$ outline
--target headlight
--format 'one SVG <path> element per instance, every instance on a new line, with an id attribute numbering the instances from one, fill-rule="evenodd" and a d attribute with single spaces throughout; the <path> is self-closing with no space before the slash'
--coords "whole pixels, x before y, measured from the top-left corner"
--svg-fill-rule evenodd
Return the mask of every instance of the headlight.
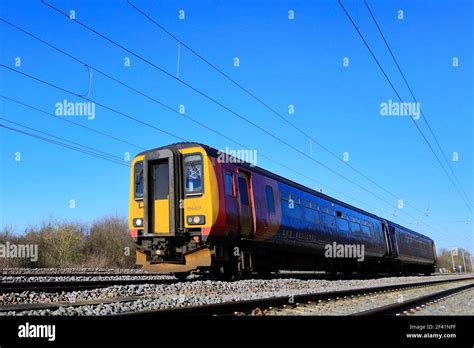
<path id="1" fill-rule="evenodd" d="M 203 215 L 190 215 L 192 216 L 187 216 L 187 223 L 190 225 L 201 225 L 205 223 L 205 216 Z"/>
<path id="2" fill-rule="evenodd" d="M 143 227 L 143 219 L 141 218 L 136 218 L 134 219 L 133 220 L 133 226 L 136 227 Z"/>

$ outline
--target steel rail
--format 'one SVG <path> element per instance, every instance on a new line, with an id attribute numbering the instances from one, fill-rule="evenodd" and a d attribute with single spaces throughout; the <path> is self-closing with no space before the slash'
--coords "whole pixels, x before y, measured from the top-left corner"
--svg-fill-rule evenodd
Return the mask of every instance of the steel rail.
<path id="1" fill-rule="evenodd" d="M 400 315 L 403 313 L 426 304 L 437 300 L 450 295 L 455 294 L 470 288 L 474 287 L 474 283 L 470 283 L 454 288 L 447 289 L 426 295 L 424 295 L 398 303 L 398 302 L 366 310 L 351 314 L 351 316 L 385 315 Z"/>

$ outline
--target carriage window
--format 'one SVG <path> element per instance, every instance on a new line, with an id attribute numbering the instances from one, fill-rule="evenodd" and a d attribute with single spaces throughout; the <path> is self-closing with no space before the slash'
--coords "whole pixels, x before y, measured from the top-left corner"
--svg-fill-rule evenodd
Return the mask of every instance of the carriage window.
<path id="1" fill-rule="evenodd" d="M 234 196 L 234 186 L 233 173 L 226 171 L 225 174 L 225 193 L 230 196 Z"/>
<path id="2" fill-rule="evenodd" d="M 361 225 L 361 229 L 362 233 L 363 233 L 370 236 L 371 235 L 369 227 L 365 225 Z"/>
<path id="3" fill-rule="evenodd" d="M 244 178 L 240 177 L 238 179 L 239 189 L 240 201 L 242 205 L 249 205 L 248 191 L 247 188 L 247 182 Z"/>
<path id="4" fill-rule="evenodd" d="M 137 200 L 143 199 L 143 161 L 139 161 L 135 163 L 134 168 L 134 199 Z"/>
<path id="5" fill-rule="evenodd" d="M 334 228 L 335 226 L 335 217 L 331 215 L 324 213 L 320 213 L 322 214 L 322 218 L 325 225 L 329 227 Z"/>
<path id="6" fill-rule="evenodd" d="M 337 222 L 338 230 L 345 232 L 348 232 L 349 230 L 349 222 L 346 220 L 341 218 L 337 218 Z"/>
<path id="7" fill-rule="evenodd" d="M 361 228 L 359 224 L 360 223 L 351 222 L 351 229 L 353 233 L 359 233 L 361 232 Z"/>
<path id="8" fill-rule="evenodd" d="M 273 191 L 272 187 L 268 185 L 266 185 L 266 195 L 267 207 L 269 212 L 275 212 L 275 207 Z"/>
<path id="9" fill-rule="evenodd" d="M 312 223 L 316 224 L 319 223 L 319 212 L 313 209 L 306 207 L 304 207 L 303 210 L 305 220 Z"/>
<path id="10" fill-rule="evenodd" d="M 202 158 L 200 154 L 192 154 L 184 157 L 184 178 L 185 192 L 187 196 L 201 195 L 203 192 L 203 165 Z"/>

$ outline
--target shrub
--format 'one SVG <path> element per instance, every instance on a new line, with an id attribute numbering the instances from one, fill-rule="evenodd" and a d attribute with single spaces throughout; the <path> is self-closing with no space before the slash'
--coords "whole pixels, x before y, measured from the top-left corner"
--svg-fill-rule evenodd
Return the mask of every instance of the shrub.
<path id="1" fill-rule="evenodd" d="M 118 216 L 109 216 L 94 221 L 90 227 L 86 223 L 52 219 L 44 222 L 37 226 L 28 226 L 22 234 L 17 234 L 11 226 L 4 227 L 0 233 L 0 243 L 4 244 L 8 241 L 17 244 L 34 244 L 38 246 L 38 259 L 35 263 L 28 259 L 8 258 L 0 258 L 0 267 L 24 267 L 45 268 L 52 267 L 56 268 L 79 267 L 118 268 L 129 268 L 134 266 L 135 260 L 135 252 L 134 241 L 129 235 L 127 222 L 126 218 Z"/>
<path id="2" fill-rule="evenodd" d="M 88 266 L 93 267 L 111 267 L 128 268 L 133 266 L 135 262 L 135 248 L 133 239 L 129 235 L 127 220 L 116 216 L 110 216 L 94 221 L 86 238 L 85 245 L 85 252 Z"/>

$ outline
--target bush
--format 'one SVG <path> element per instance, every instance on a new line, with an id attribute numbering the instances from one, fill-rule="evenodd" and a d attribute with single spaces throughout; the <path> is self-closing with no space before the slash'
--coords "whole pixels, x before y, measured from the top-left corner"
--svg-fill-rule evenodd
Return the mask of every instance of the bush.
<path id="1" fill-rule="evenodd" d="M 128 268 L 133 267 L 135 260 L 135 248 L 133 239 L 129 235 L 127 220 L 116 216 L 110 216 L 94 221 L 85 242 L 85 253 L 87 257 L 87 266 L 92 267 L 111 267 Z"/>
<path id="2" fill-rule="evenodd" d="M 18 241 L 18 237 L 14 235 L 14 230 L 12 226 L 7 226 L 3 228 L 3 229 L 0 233 L 0 244 L 6 245 L 7 243 L 8 242 L 13 243 L 17 243 Z M 22 266 L 19 259 L 1 257 L 0 260 L 0 267 L 6 268 L 11 267 L 20 267 Z"/>
<path id="3" fill-rule="evenodd" d="M 454 263 L 456 267 L 456 272 L 460 272 L 458 266 L 461 265 L 464 272 L 464 263 L 466 266 L 467 272 L 472 272 L 472 261 L 470 252 L 462 248 L 458 248 L 458 255 L 453 257 L 451 255 L 451 251 L 446 249 L 441 249 L 438 254 L 436 263 L 437 271 L 441 268 L 446 268 L 444 269 L 450 272 L 453 272 L 453 260 L 454 258 Z M 464 261 L 463 258 L 463 250 L 464 252 Z"/>
<path id="4" fill-rule="evenodd" d="M 129 268 L 134 266 L 135 260 L 135 252 L 134 241 L 129 235 L 127 221 L 124 217 L 114 216 L 110 216 L 94 221 L 90 227 L 85 223 L 51 219 L 38 226 L 31 226 L 25 229 L 24 234 L 16 234 L 11 226 L 4 227 L 0 234 L 0 243 L 4 244 L 8 241 L 15 244 L 33 244 L 38 246 L 38 260 L 34 263 L 30 259 L 10 258 L 0 258 L 0 267 L 23 267 L 46 268 L 50 267 L 57 268 L 80 267 L 115 268 Z"/>

